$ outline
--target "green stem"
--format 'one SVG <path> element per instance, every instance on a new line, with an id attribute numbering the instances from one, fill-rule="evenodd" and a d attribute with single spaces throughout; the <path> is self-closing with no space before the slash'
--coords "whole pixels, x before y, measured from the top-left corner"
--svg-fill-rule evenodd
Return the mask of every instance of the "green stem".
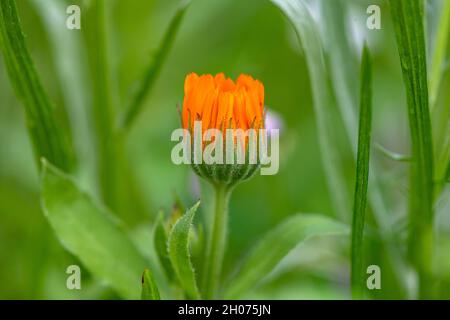
<path id="1" fill-rule="evenodd" d="M 115 136 L 115 112 L 111 95 L 111 89 L 109 63 L 107 48 L 106 21 L 106 5 L 105 0 L 92 1 L 88 13 L 88 23 L 87 27 L 90 31 L 87 35 L 87 44 L 90 63 L 92 83 L 92 112 L 93 126 L 95 137 L 95 142 L 97 150 L 97 165 L 98 181 L 102 199 L 107 206 L 115 212 L 120 212 L 119 208 L 120 198 L 118 182 L 118 172 L 120 171 L 118 166 L 121 137 Z"/>
<path id="2" fill-rule="evenodd" d="M 220 279 L 226 241 L 226 235 L 228 216 L 228 205 L 231 192 L 231 188 L 228 186 L 220 184 L 214 186 L 215 201 L 214 204 L 214 217 L 212 229 L 209 238 L 204 268 L 204 299 L 211 299 L 215 298 Z"/>
<path id="3" fill-rule="evenodd" d="M 433 224 L 431 221 L 415 227 L 417 237 L 415 244 L 416 252 L 417 254 L 413 257 L 415 265 L 417 269 L 418 276 L 418 299 L 430 299 L 433 295 L 433 241 Z"/>
<path id="4" fill-rule="evenodd" d="M 410 216 L 409 245 L 408 249 L 419 280 L 419 298 L 430 298 L 433 278 L 432 271 L 433 249 L 433 222 L 434 218 L 433 205 L 433 152 L 431 126 L 429 110 L 425 40 L 423 23 L 424 3 L 420 0 L 391 0 L 390 2 L 396 36 L 406 92 L 408 108 L 412 155 L 410 178 L 410 201 L 409 206 Z"/>

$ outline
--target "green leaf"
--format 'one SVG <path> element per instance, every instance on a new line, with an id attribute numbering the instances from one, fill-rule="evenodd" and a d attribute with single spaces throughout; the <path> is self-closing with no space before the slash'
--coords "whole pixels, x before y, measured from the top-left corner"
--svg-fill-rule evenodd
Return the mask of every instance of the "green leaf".
<path id="1" fill-rule="evenodd" d="M 436 102 L 444 68 L 444 64 L 446 59 L 446 52 L 448 43 L 450 39 L 450 1 L 445 0 L 440 8 L 440 16 L 434 44 L 433 56 L 432 59 L 429 85 L 430 83 L 430 102 L 431 110 L 433 110 Z"/>
<path id="2" fill-rule="evenodd" d="M 363 52 L 361 67 L 360 109 L 359 122 L 358 148 L 356 170 L 356 178 L 354 198 L 352 232 L 351 257 L 351 266 L 352 264 L 351 274 L 352 294 L 353 298 L 362 298 L 363 286 L 363 237 L 367 198 L 367 194 L 369 171 L 371 128 L 372 100 L 372 68 L 369 50 L 365 44 Z"/>
<path id="3" fill-rule="evenodd" d="M 191 262 L 189 244 L 189 234 L 194 216 L 200 202 L 197 202 L 194 206 L 189 209 L 175 224 L 172 229 L 169 238 L 169 256 L 178 279 L 186 295 L 190 299 L 199 299 L 199 293 L 196 281 L 195 273 Z"/>
<path id="4" fill-rule="evenodd" d="M 158 288 L 152 274 L 149 269 L 145 269 L 143 274 L 142 277 L 142 287 L 141 300 L 160 300 L 160 296 Z"/>
<path id="5" fill-rule="evenodd" d="M 290 217 L 276 227 L 262 238 L 256 246 L 251 251 L 242 265 L 236 273 L 236 277 L 232 281 L 226 292 L 225 298 L 237 298 L 240 294 L 244 293 L 264 278 L 288 253 L 300 243 L 314 236 L 344 234 L 348 232 L 347 226 L 333 219 L 317 214 L 297 214 Z"/>
<path id="6" fill-rule="evenodd" d="M 50 164 L 44 159 L 42 163 L 42 179 L 41 184 L 42 192 L 41 199 L 43 212 L 64 247 L 78 258 L 94 276 L 104 281 L 109 285 L 122 297 L 128 299 L 138 299 L 141 292 L 140 283 L 142 272 L 146 266 L 146 261 L 139 253 L 118 223 L 104 208 L 97 206 L 89 196 L 78 189 L 72 179 Z"/>
<path id="7" fill-rule="evenodd" d="M 286 16 L 292 24 L 300 41 L 304 50 L 311 83 L 314 108 L 316 118 L 320 151 L 321 151 L 322 162 L 327 180 L 329 192 L 336 211 L 342 219 L 348 219 L 351 211 L 350 202 L 350 196 L 348 193 L 340 162 L 339 151 L 340 146 L 336 142 L 334 129 L 336 119 L 330 115 L 334 97 L 330 85 L 325 60 L 324 51 L 320 37 L 321 31 L 321 26 L 314 19 L 303 1 L 289 0 L 271 0 Z"/>
<path id="8" fill-rule="evenodd" d="M 159 48 L 153 58 L 149 66 L 143 75 L 135 94 L 133 96 L 129 105 L 126 109 L 121 125 L 124 130 L 128 129 L 132 124 L 139 113 L 142 109 L 144 100 L 151 90 L 168 55 L 180 26 L 182 19 L 189 4 L 190 4 L 190 0 L 183 0 L 180 4 L 166 31 Z"/>
<path id="9" fill-rule="evenodd" d="M 157 218 L 154 229 L 153 233 L 155 249 L 158 256 L 160 262 L 169 280 L 174 280 L 175 274 L 169 257 L 168 250 L 168 238 L 166 230 L 164 225 L 164 221 L 163 212 L 160 212 Z"/>
<path id="10" fill-rule="evenodd" d="M 348 13 L 346 0 L 335 0 L 333 1 L 319 1 L 320 5 L 320 21 L 323 21 L 323 27 L 325 31 L 320 33 L 322 36 L 322 42 L 327 54 L 329 72 L 340 113 L 343 119 L 346 131 L 347 137 L 352 147 L 356 147 L 357 119 L 356 113 L 357 105 L 357 76 L 357 58 L 355 50 L 352 47 L 351 41 L 356 42 L 353 37 L 350 42 L 347 30 Z"/>
<path id="11" fill-rule="evenodd" d="M 270 0 L 284 12 L 293 25 L 304 50 L 313 92 L 314 108 L 316 116 L 319 144 L 324 171 L 327 178 L 328 188 L 332 202 L 337 212 L 343 221 L 349 221 L 351 209 L 350 202 L 351 196 L 346 184 L 342 167 L 339 161 L 341 146 L 337 143 L 335 131 L 331 129 L 337 126 L 336 119 L 340 116 L 343 120 L 347 135 L 347 139 L 352 149 L 355 160 L 357 156 L 356 144 L 357 120 L 356 114 L 357 104 L 357 93 L 355 81 L 357 74 L 351 72 L 357 68 L 350 61 L 355 55 L 350 49 L 346 39 L 347 27 L 343 20 L 346 16 L 345 1 L 321 1 L 321 11 L 314 12 L 322 15 L 318 21 L 314 20 L 306 5 L 304 0 Z M 396 266 L 395 275 L 400 291 L 404 292 L 405 285 L 400 268 L 403 264 L 395 247 L 389 245 L 395 235 L 393 228 L 394 223 L 393 216 L 386 205 L 379 181 L 376 166 L 371 166 L 371 187 L 369 191 L 370 202 L 377 223 L 385 232 L 381 234 L 384 248 L 388 254 L 387 259 L 392 260 L 391 264 Z M 334 99 L 332 85 L 341 115 L 335 116 L 333 112 Z"/>
<path id="12" fill-rule="evenodd" d="M 432 127 L 434 154 L 434 158 L 435 162 L 434 167 L 435 197 L 438 198 L 445 187 L 445 183 L 448 182 L 448 174 L 450 166 L 450 122 L 447 120 L 450 119 L 450 92 L 448 89 L 450 86 L 450 70 L 449 66 L 450 56 L 450 1 L 435 1 L 429 12 L 430 18 L 429 24 L 434 24 L 429 36 L 429 43 L 434 45 L 430 48 L 429 53 L 432 57 L 429 73 L 430 108 Z"/>
<path id="13" fill-rule="evenodd" d="M 419 276 L 419 285 L 420 297 L 429 298 L 430 279 L 432 271 L 433 247 L 432 248 L 433 228 L 433 154 L 427 82 L 426 52 L 423 19 L 423 0 L 390 0 L 391 10 L 403 75 L 408 107 L 409 122 L 412 150 L 410 193 L 410 235 L 409 252 Z"/>
<path id="14" fill-rule="evenodd" d="M 89 121 L 86 121 L 89 101 L 89 89 L 88 81 L 86 81 L 87 69 L 84 59 L 84 48 L 81 37 L 74 36 L 77 32 L 64 27 L 67 18 L 66 9 L 68 5 L 66 1 L 56 0 L 30 0 L 29 2 L 40 16 L 42 24 L 45 29 L 51 50 L 52 58 L 56 73 L 53 84 L 56 85 L 61 92 L 64 99 L 64 104 L 68 114 L 72 128 L 74 144 L 78 160 L 77 172 L 83 172 L 84 168 L 94 170 L 94 165 L 91 157 L 91 135 Z"/>
<path id="15" fill-rule="evenodd" d="M 40 158 L 44 157 L 48 159 L 57 166 L 67 172 L 71 172 L 74 167 L 75 161 L 74 153 L 70 141 L 68 132 L 58 123 L 52 106 L 48 97 L 42 86 L 26 44 L 18 14 L 16 4 L 14 0 L 2 0 L 0 3 L 0 47 L 2 51 L 8 73 L 14 90 L 24 106 L 27 126 L 30 138 L 31 139 L 38 168 L 40 168 Z"/>
<path id="16" fill-rule="evenodd" d="M 322 37 L 322 42 L 327 54 L 327 66 L 340 115 L 343 120 L 348 142 L 352 150 L 355 161 L 357 157 L 357 132 L 358 120 L 357 116 L 358 100 L 358 82 L 357 84 L 358 64 L 357 53 L 351 44 L 356 41 L 348 31 L 348 24 L 351 18 L 350 13 L 351 2 L 343 0 L 334 0 L 332 1 L 320 1 L 320 21 L 323 21 L 323 32 L 319 32 Z M 381 175 L 377 166 L 372 164 L 369 170 L 373 173 L 370 177 L 371 188 L 369 190 L 369 196 L 370 204 L 378 225 L 385 230 L 384 238 L 392 238 L 393 234 L 393 229 L 392 227 L 395 222 L 392 217 L 391 211 L 387 208 L 379 178 Z"/>

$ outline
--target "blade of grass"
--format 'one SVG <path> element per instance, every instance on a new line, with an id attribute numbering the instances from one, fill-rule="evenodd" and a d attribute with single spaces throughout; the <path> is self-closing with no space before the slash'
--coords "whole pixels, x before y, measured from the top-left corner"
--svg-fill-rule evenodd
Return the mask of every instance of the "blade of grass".
<path id="1" fill-rule="evenodd" d="M 349 217 L 351 211 L 347 189 L 340 165 L 338 151 L 339 146 L 335 143 L 334 136 L 331 129 L 334 127 L 334 120 L 330 115 L 329 107 L 333 105 L 333 98 L 326 69 L 322 46 L 320 39 L 320 31 L 309 11 L 302 1 L 284 0 L 271 0 L 286 16 L 293 25 L 295 31 L 306 53 L 306 60 L 311 80 L 314 109 L 316 116 L 319 144 L 322 158 L 322 162 L 327 180 L 329 192 L 336 211 L 339 217 L 345 220 Z"/>
<path id="2" fill-rule="evenodd" d="M 57 75 L 57 81 L 54 82 L 61 90 L 64 100 L 64 104 L 68 113 L 72 129 L 75 148 L 78 160 L 78 172 L 89 178 L 93 182 L 94 172 L 94 152 L 91 140 L 91 130 L 90 130 L 86 106 L 90 98 L 89 91 L 87 87 L 87 71 L 84 56 L 84 47 L 80 36 L 80 32 L 68 29 L 64 27 L 67 16 L 66 11 L 67 5 L 67 1 L 55 0 L 29 0 L 30 4 L 34 7 L 41 19 L 49 40 L 52 55 Z M 88 183 L 91 185 L 95 185 L 95 183 Z"/>
<path id="3" fill-rule="evenodd" d="M 448 182 L 450 163 L 450 123 L 448 119 L 450 119 L 450 93 L 446 88 L 450 87 L 450 72 L 447 71 L 442 80 L 442 93 L 439 93 L 439 98 L 436 102 L 436 106 L 432 113 L 432 124 L 435 153 L 435 163 L 434 172 L 435 190 L 434 190 L 436 199 L 444 189 L 445 183 Z"/>
<path id="4" fill-rule="evenodd" d="M 334 1 L 321 1 L 321 7 L 322 21 L 324 21 L 324 32 L 320 33 L 323 37 L 322 41 L 327 52 L 328 66 L 338 107 L 344 123 L 348 141 L 352 149 L 355 162 L 357 155 L 357 118 L 356 114 L 357 106 L 357 84 L 355 80 L 357 72 L 356 60 L 356 55 L 348 37 L 348 27 L 345 22 L 349 20 L 348 13 L 348 4 L 341 0 Z M 392 217 L 386 205 L 381 189 L 377 167 L 371 164 L 370 169 L 373 173 L 370 178 L 371 186 L 369 193 L 370 204 L 376 219 L 378 225 L 385 230 L 387 234 L 392 234 Z"/>
<path id="5" fill-rule="evenodd" d="M 361 67 L 360 110 L 359 123 L 358 146 L 356 170 L 356 178 L 354 198 L 352 232 L 351 255 L 351 279 L 352 295 L 353 299 L 361 299 L 363 295 L 363 237 L 367 198 L 367 194 L 369 171 L 371 128 L 372 100 L 372 70 L 370 53 L 366 45 L 364 45 Z"/>
<path id="6" fill-rule="evenodd" d="M 357 157 L 357 118 L 356 114 L 358 97 L 357 85 L 354 79 L 357 79 L 356 53 L 354 48 L 350 45 L 350 41 L 355 41 L 348 32 L 348 24 L 353 17 L 349 15 L 349 1 L 337 0 L 335 1 L 322 1 L 320 5 L 324 30 L 321 34 L 323 44 L 327 53 L 328 68 L 332 79 L 332 84 L 340 112 L 343 119 L 348 139 L 355 161 Z M 387 206 L 381 179 L 380 169 L 375 162 L 371 161 L 368 166 L 371 173 L 369 177 L 369 183 L 368 196 L 370 208 L 380 231 L 379 235 L 382 239 L 382 250 L 386 252 L 385 259 L 386 264 L 392 266 L 393 277 L 390 281 L 390 291 L 396 298 L 404 298 L 407 293 L 407 284 L 403 275 L 407 268 L 401 257 L 399 249 L 395 246 L 397 237 L 395 229 L 396 222 L 392 213 L 392 209 Z"/>
<path id="7" fill-rule="evenodd" d="M 448 42 L 450 37 L 450 1 L 447 0 L 443 3 L 440 16 L 435 39 L 434 44 L 434 49 L 432 58 L 430 75 L 429 79 L 430 93 L 430 107 L 432 112 L 433 112 L 442 78 L 443 70 L 443 66 L 445 62 L 445 56 L 447 49 Z"/>
<path id="8" fill-rule="evenodd" d="M 357 131 L 357 119 L 356 115 L 357 101 L 357 77 L 354 76 L 357 74 L 357 58 L 355 52 L 351 47 L 347 35 L 347 28 L 346 24 L 347 18 L 347 12 L 344 3 L 340 0 L 333 1 L 320 1 L 320 9 L 321 19 L 324 23 L 324 32 L 321 33 L 323 40 L 323 44 L 324 48 L 327 52 L 328 64 L 333 87 L 340 113 L 341 113 L 350 144 L 356 156 L 356 145 L 357 139 L 356 135 Z"/>
<path id="9" fill-rule="evenodd" d="M 122 129 L 127 130 L 132 124 L 143 107 L 143 103 L 146 96 L 150 93 L 164 63 L 169 53 L 181 23 L 182 19 L 191 0 L 183 0 L 180 4 L 166 31 L 161 43 L 149 66 L 140 80 L 138 88 L 132 98 L 130 103 L 127 107 L 120 125 Z"/>
<path id="10" fill-rule="evenodd" d="M 356 161 L 356 144 L 351 142 L 356 140 L 357 119 L 356 114 L 356 91 L 343 93 L 344 90 L 352 90 L 355 74 L 345 68 L 348 64 L 348 57 L 355 56 L 350 51 L 350 46 L 345 44 L 348 40 L 341 37 L 348 32 L 342 22 L 344 11 L 340 6 L 344 4 L 336 1 L 326 1 L 322 7 L 328 10 L 321 10 L 324 15 L 321 21 L 325 20 L 325 31 L 321 33 L 321 27 L 312 19 L 310 14 L 306 12 L 309 18 L 304 17 L 306 8 L 304 2 L 288 0 L 273 1 L 287 16 L 291 21 L 304 48 L 307 60 L 312 60 L 307 65 L 314 64 L 310 69 L 321 73 L 321 75 L 315 75 L 316 80 L 313 88 L 317 85 L 315 104 L 319 101 L 327 102 L 320 107 L 325 116 L 329 115 L 332 98 L 332 91 L 325 82 L 329 73 L 334 90 L 347 133 L 347 138 L 351 146 Z M 371 187 L 369 191 L 370 203 L 377 223 L 383 231 L 380 235 L 383 243 L 383 248 L 386 252 L 387 264 L 396 267 L 391 284 L 391 291 L 399 293 L 399 297 L 404 297 L 406 285 L 401 277 L 403 264 L 397 251 L 391 244 L 395 235 L 393 228 L 392 216 L 386 207 L 379 183 L 376 177 L 376 167 L 371 165 Z M 334 198 L 334 204 L 339 202 L 340 198 L 350 196 L 344 191 L 342 172 L 332 173 L 340 169 L 338 165 L 332 163 L 338 152 L 334 136 L 327 130 L 318 135 L 329 136 L 321 140 L 322 161 L 324 161 L 325 173 L 332 172 L 328 187 Z M 330 53 L 326 66 L 323 66 L 322 56 L 328 57 L 323 52 L 326 47 Z M 344 220 L 350 216 L 350 211 L 342 211 L 340 215 Z M 308 40 L 310 45 L 306 47 L 304 37 Z M 335 126 L 335 122 L 323 125 Z M 344 204 L 344 206 L 350 210 L 350 205 Z M 349 84 L 341 85 L 341 83 L 349 81 Z M 319 39 L 315 38 L 320 36 L 324 37 Z M 350 66 L 350 70 L 356 69 Z M 318 126 L 320 132 L 322 127 Z"/>
<path id="11" fill-rule="evenodd" d="M 435 159 L 434 174 L 435 187 L 434 191 L 437 200 L 444 188 L 447 178 L 447 174 L 450 162 L 450 123 L 448 120 L 450 116 L 450 94 L 447 89 L 450 83 L 450 72 L 448 63 L 450 60 L 450 1 L 439 1 L 436 5 L 433 13 L 437 21 L 435 31 L 431 36 L 431 41 L 434 47 L 432 51 L 431 71 L 429 75 L 430 97 L 430 106 L 432 122 L 434 154 Z"/>
<path id="12" fill-rule="evenodd" d="M 34 151 L 37 167 L 40 168 L 40 158 L 44 157 L 66 172 L 73 171 L 75 164 L 75 159 L 73 149 L 69 139 L 70 135 L 57 121 L 53 108 L 47 95 L 43 88 L 40 80 L 26 45 L 21 24 L 19 18 L 15 1 L 13 0 L 2 0 L 0 3 L 0 44 L 8 73 L 12 84 L 17 95 L 24 105 L 27 127 Z"/>
<path id="13" fill-rule="evenodd" d="M 423 0 L 390 0 L 390 4 L 402 70 L 407 99 L 410 131 L 412 147 L 412 154 L 409 203 L 410 219 L 409 242 L 409 252 L 419 278 L 419 298 L 430 298 L 432 285 L 433 233 L 433 154 L 429 108 L 427 80 L 426 52 L 423 19 Z"/>

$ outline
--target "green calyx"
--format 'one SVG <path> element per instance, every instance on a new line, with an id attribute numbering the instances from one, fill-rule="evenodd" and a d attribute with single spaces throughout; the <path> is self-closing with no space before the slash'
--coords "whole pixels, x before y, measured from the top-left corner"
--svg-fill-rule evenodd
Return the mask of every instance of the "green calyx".
<path id="1" fill-rule="evenodd" d="M 207 164 L 204 163 L 200 164 L 192 164 L 192 167 L 195 173 L 201 177 L 202 177 L 214 184 L 221 184 L 231 186 L 243 181 L 250 179 L 256 172 L 260 165 L 259 163 L 255 164 L 246 163 L 242 164 Z"/>

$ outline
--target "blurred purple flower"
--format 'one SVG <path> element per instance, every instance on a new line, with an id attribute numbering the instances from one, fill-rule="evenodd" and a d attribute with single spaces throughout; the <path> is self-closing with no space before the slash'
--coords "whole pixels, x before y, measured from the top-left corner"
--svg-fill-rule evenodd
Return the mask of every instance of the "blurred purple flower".
<path id="1" fill-rule="evenodd" d="M 280 114 L 266 107 L 265 127 L 269 133 L 270 135 L 271 130 L 276 129 L 278 129 L 281 136 L 284 126 L 284 122 Z"/>
<path id="2" fill-rule="evenodd" d="M 201 195 L 201 187 L 199 177 L 196 175 L 191 171 L 189 175 L 189 182 L 191 193 L 194 199 L 200 199 Z"/>

